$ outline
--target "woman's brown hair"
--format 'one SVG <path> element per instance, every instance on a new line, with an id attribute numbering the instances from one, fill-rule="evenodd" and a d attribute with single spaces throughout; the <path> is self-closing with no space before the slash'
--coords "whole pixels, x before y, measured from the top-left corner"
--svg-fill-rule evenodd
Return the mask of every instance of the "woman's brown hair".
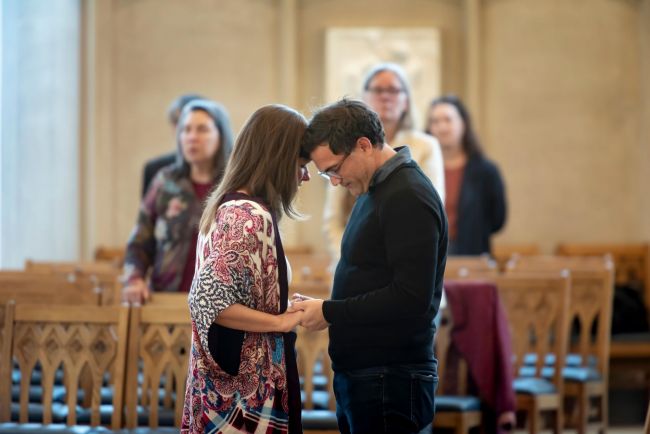
<path id="1" fill-rule="evenodd" d="M 301 216 L 294 209 L 292 203 L 298 188 L 298 161 L 302 137 L 307 127 L 307 122 L 303 115 L 285 105 L 267 105 L 254 112 L 245 124 L 237 137 L 221 183 L 211 194 L 208 200 L 200 222 L 200 233 L 207 234 L 214 219 L 218 207 L 225 194 L 245 188 L 252 196 L 261 197 L 280 218 L 282 212 L 292 218 Z"/>

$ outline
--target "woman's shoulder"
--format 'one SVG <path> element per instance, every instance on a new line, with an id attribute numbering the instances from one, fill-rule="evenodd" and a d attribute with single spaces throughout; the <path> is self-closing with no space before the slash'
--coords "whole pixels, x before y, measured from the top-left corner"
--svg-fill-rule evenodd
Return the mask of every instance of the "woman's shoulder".
<path id="1" fill-rule="evenodd" d="M 423 147 L 430 148 L 437 146 L 439 146 L 436 138 L 432 136 L 417 130 L 412 129 L 410 130 L 401 130 L 397 135 L 394 141 L 393 147 L 399 146 L 406 145 L 413 148 L 419 148 Z"/>
<path id="2" fill-rule="evenodd" d="M 499 176 L 499 170 L 498 166 L 495 162 L 488 158 L 483 155 L 477 155 L 470 158 L 467 164 L 466 169 L 472 170 L 488 175 L 494 175 Z"/>
<path id="3" fill-rule="evenodd" d="M 230 215 L 240 219 L 255 220 L 263 220 L 272 221 L 272 216 L 270 210 L 266 205 L 252 198 L 240 197 L 234 197 L 226 200 L 219 206 L 217 216 L 222 215 Z"/>

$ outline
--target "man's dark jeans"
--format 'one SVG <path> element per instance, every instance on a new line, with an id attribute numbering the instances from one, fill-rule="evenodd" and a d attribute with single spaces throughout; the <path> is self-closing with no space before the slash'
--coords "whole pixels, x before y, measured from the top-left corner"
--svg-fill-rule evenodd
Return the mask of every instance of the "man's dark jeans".
<path id="1" fill-rule="evenodd" d="M 407 433 L 431 433 L 434 414 L 434 396 L 438 381 L 436 363 L 426 363 L 422 364 L 403 364 L 348 371 L 336 371 L 334 377 L 334 389 L 337 406 L 337 419 L 341 433 L 364 434 L 388 433 L 392 434 Z"/>

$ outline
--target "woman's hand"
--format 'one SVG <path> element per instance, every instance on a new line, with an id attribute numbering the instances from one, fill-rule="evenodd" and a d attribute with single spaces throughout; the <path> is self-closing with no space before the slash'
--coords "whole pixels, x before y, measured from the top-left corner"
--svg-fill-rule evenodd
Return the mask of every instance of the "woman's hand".
<path id="1" fill-rule="evenodd" d="M 278 315 L 279 321 L 279 332 L 287 332 L 291 331 L 297 327 L 301 323 L 303 315 L 303 311 L 297 311 L 293 312 L 287 311 L 285 313 Z"/>
<path id="2" fill-rule="evenodd" d="M 125 302 L 133 304 L 142 304 L 149 299 L 150 291 L 148 286 L 143 279 L 137 278 L 130 281 L 122 290 L 122 302 Z"/>

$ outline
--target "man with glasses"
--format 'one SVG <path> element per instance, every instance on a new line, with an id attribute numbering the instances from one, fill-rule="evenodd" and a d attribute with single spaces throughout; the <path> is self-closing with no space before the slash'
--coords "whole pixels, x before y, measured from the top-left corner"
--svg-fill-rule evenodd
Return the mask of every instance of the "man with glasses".
<path id="1" fill-rule="evenodd" d="M 326 301 L 295 295 L 292 310 L 304 310 L 302 325 L 313 331 L 329 326 L 330 340 L 329 352 L 335 374 L 334 383 L 339 429 L 344 433 L 431 433 L 434 410 L 434 393 L 437 382 L 437 364 L 433 354 L 434 318 L 439 307 L 447 249 L 447 222 L 441 201 L 431 182 L 412 159 L 408 147 L 392 148 L 385 143 L 383 127 L 376 113 L 360 101 L 344 99 L 316 111 L 305 134 L 303 147 L 324 177 L 334 186 L 342 186 L 357 198 L 343 236 L 340 259 L 334 277 L 332 299 Z"/>

